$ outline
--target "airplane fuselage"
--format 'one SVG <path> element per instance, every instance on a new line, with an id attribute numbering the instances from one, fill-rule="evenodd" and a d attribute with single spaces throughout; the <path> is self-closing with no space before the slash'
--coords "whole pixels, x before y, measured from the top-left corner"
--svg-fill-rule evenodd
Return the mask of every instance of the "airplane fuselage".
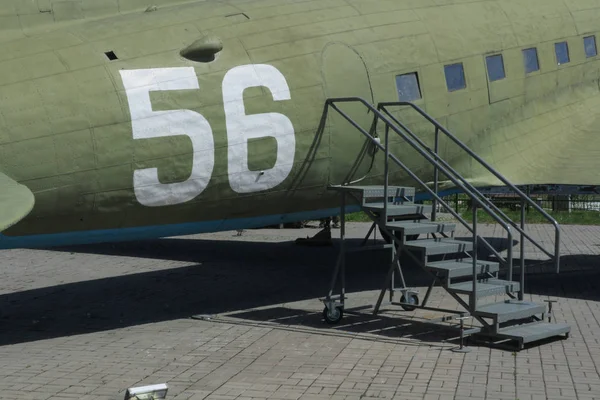
<path id="1" fill-rule="evenodd" d="M 75 18 L 43 27 L 23 38 L 4 37 L 0 42 L 0 172 L 27 186 L 35 194 L 35 208 L 28 217 L 0 235 L 0 247 L 37 246 L 146 238 L 252 227 L 281 222 L 322 217 L 336 213 L 340 200 L 326 187 L 364 178 L 364 182 L 381 183 L 383 167 L 382 157 L 364 149 L 365 139 L 337 116 L 330 116 L 324 129 L 319 129 L 326 98 L 359 96 L 371 103 L 399 100 L 398 76 L 418 75 L 418 96 L 414 100 L 515 183 L 558 183 L 599 184 L 596 174 L 583 169 L 600 155 L 600 141 L 593 138 L 598 101 L 599 58 L 588 54 L 583 40 L 600 32 L 595 16 L 600 6 L 589 9 L 586 1 L 485 1 L 436 7 L 426 2 L 336 0 L 269 3 L 256 0 L 235 5 L 214 1 L 177 4 L 164 0 L 157 8 L 88 20 Z M 473 165 L 458 149 L 446 144 L 439 150 L 464 175 L 479 185 L 496 183 L 487 172 Z M 391 150 L 427 181 L 432 169 L 397 137 Z M 202 40 L 223 45 L 213 59 L 191 60 L 182 56 L 182 50 Z M 434 131 L 407 111 L 396 114 L 431 143 Z M 462 64 L 464 87 L 449 88 L 447 66 Z M 501 54 L 504 77 L 494 80 L 487 59 Z M 535 48 L 539 69 L 527 72 L 523 50 Z M 360 107 L 346 109 L 366 129 L 372 120 Z M 558 63 L 556 44 L 567 42 L 570 61 Z M 394 184 L 414 184 L 397 168 L 391 178 Z"/>

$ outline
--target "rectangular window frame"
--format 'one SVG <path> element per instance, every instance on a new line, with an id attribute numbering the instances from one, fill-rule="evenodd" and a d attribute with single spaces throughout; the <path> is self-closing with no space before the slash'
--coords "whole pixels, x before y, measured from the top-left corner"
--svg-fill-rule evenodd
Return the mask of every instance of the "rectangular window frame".
<path id="1" fill-rule="evenodd" d="M 570 54 L 568 42 L 567 40 L 561 42 L 557 42 L 554 44 L 555 54 L 556 61 L 558 66 L 569 64 L 571 62 L 570 58 Z M 559 47 L 557 46 L 565 44 L 563 45 L 565 45 L 567 61 L 565 62 L 560 62 L 559 57 L 559 52 L 558 54 Z"/>
<path id="2" fill-rule="evenodd" d="M 404 102 L 402 101 L 411 102 L 415 102 L 423 99 L 423 95 L 420 83 L 419 75 L 418 71 L 412 71 L 414 72 L 410 72 L 401 74 L 397 74 L 395 77 L 396 93 L 397 91 L 399 101 Z M 398 84 L 398 78 L 400 77 L 409 76 L 414 74 L 416 83 L 416 88 L 418 92 L 418 97 L 416 98 L 404 99 L 400 97 L 400 92 Z"/>
<path id="3" fill-rule="evenodd" d="M 597 56 L 598 54 L 597 44 L 596 39 L 596 35 L 588 35 L 583 38 L 584 47 L 584 51 L 586 56 L 586 58 L 592 58 Z M 591 38 L 593 41 L 593 45 L 594 53 L 593 55 L 589 55 L 587 51 L 586 40 Z"/>
<path id="4" fill-rule="evenodd" d="M 526 75 L 540 71 L 541 67 L 540 64 L 538 51 L 537 47 L 532 47 L 528 48 L 522 49 L 523 60 L 525 73 Z M 535 61 L 536 69 L 529 69 L 529 66 L 527 62 L 528 58 L 527 57 L 527 53 L 532 51 L 535 55 Z"/>
<path id="5" fill-rule="evenodd" d="M 486 56 L 485 58 L 486 70 L 489 83 L 490 82 L 494 82 L 502 80 L 506 78 L 506 70 L 504 62 L 502 53 L 498 53 L 496 54 L 491 54 Z M 490 73 L 490 63 L 487 61 L 498 57 L 499 57 L 501 63 L 501 67 L 502 77 L 493 79 Z"/>
<path id="6" fill-rule="evenodd" d="M 444 65 L 444 73 L 446 84 L 447 89 L 449 93 L 458 91 L 463 90 L 467 88 L 467 84 L 465 71 L 463 62 L 455 62 L 455 63 Z M 459 87 L 451 88 L 450 87 L 448 77 L 448 69 L 455 66 L 460 66 L 460 70 L 462 78 L 463 85 Z"/>

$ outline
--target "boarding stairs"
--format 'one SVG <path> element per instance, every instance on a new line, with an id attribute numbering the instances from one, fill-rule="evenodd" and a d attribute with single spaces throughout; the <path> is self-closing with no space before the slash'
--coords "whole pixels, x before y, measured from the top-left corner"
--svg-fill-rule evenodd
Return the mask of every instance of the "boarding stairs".
<path id="1" fill-rule="evenodd" d="M 322 121 L 326 120 L 330 108 L 335 110 L 380 151 L 385 157 L 384 184 L 377 186 L 351 184 L 333 185 L 329 189 L 339 193 L 341 200 L 341 244 L 328 295 L 323 300 L 325 307 L 323 313 L 325 321 L 332 324 L 339 323 L 343 317 L 346 297 L 345 288 L 345 266 L 347 254 L 356 251 L 385 250 L 390 252 L 390 266 L 378 299 L 374 307 L 374 314 L 378 314 L 383 306 L 401 306 L 404 310 L 425 309 L 460 315 L 459 319 L 472 316 L 481 324 L 460 333 L 494 344 L 514 343 L 519 350 L 530 343 L 557 336 L 568 337 L 571 327 L 564 323 L 551 322 L 546 305 L 525 300 L 525 241 L 529 241 L 552 259 L 557 273 L 560 266 L 560 225 L 537 204 L 483 160 L 418 106 L 408 102 L 380 103 L 376 108 L 361 98 L 327 99 Z M 521 223 L 513 221 L 438 155 L 440 136 L 447 138 L 495 176 L 521 198 Z M 423 181 L 390 151 L 389 141 L 391 134 L 395 134 L 434 167 L 434 182 L 428 184 Z M 348 247 L 345 242 L 345 210 L 350 204 L 357 205 L 374 221 L 362 247 Z M 440 173 L 472 199 L 473 209 L 472 222 L 467 222 L 438 195 Z M 549 251 L 527 233 L 525 223 L 526 206 L 540 213 L 555 226 L 554 251 Z M 489 242 L 477 234 L 477 210 L 486 211 L 506 232 L 508 256 L 504 257 Z M 395 107 L 408 107 L 430 123 L 434 130 L 434 147 L 428 146 L 389 110 Z M 400 255 L 410 258 L 430 275 L 432 280 L 422 301 L 419 300 L 418 290 L 407 286 Z M 389 161 L 395 163 L 432 197 L 432 205 L 417 204 L 415 200 L 416 188 L 389 185 Z M 375 117 L 370 132 L 364 129 L 337 106 L 341 103 L 362 104 Z M 465 310 L 433 308 L 426 306 L 434 285 L 441 285 Z M 454 238 L 456 223 L 436 222 L 438 207 L 449 213 L 471 233 L 471 238 Z M 513 230 L 520 236 L 520 268 L 516 280 L 513 268 Z M 368 237 L 378 229 L 388 240 L 385 244 L 366 245 Z M 488 249 L 491 260 L 478 259 L 478 247 Z M 385 131 L 383 138 L 378 137 L 377 126 L 381 122 Z M 336 286 L 340 286 L 338 294 L 334 294 Z M 383 302 L 387 292 L 390 300 Z M 439 320 L 448 321 L 450 317 L 443 317 Z M 395 287 L 399 279 L 401 286 Z"/>

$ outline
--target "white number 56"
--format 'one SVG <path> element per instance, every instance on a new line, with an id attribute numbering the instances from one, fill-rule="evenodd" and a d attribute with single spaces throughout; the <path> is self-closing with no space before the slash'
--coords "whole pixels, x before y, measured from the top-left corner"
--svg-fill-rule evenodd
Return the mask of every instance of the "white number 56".
<path id="1" fill-rule="evenodd" d="M 271 189 L 284 181 L 290 175 L 295 155 L 295 134 L 293 125 L 285 115 L 273 113 L 246 115 L 243 97 L 244 89 L 263 86 L 270 90 L 275 101 L 290 100 L 290 91 L 284 76 L 271 65 L 245 65 L 232 68 L 224 77 L 222 86 L 228 143 L 228 175 L 231 188 L 238 193 L 248 193 Z M 150 91 L 200 89 L 193 67 L 131 70 L 120 70 L 130 109 L 134 139 L 147 139 L 180 135 L 188 136 L 192 142 L 193 152 L 192 170 L 189 178 L 182 182 L 166 184 L 160 182 L 157 168 L 138 169 L 134 171 L 133 181 L 136 198 L 142 205 L 154 207 L 184 203 L 193 199 L 202 193 L 208 185 L 214 169 L 214 140 L 211 126 L 201 114 L 190 110 L 152 111 Z M 276 163 L 273 168 L 263 171 L 251 171 L 248 167 L 248 140 L 263 137 L 274 137 L 277 143 Z"/>

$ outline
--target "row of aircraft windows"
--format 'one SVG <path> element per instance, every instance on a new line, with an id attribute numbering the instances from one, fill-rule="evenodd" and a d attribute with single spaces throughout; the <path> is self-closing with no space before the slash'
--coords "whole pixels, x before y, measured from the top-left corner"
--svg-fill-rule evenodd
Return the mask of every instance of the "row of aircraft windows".
<path id="1" fill-rule="evenodd" d="M 400 101 L 414 101 L 422 98 L 419 80 L 416 72 L 396 76 L 396 85 Z M 444 66 L 444 70 L 447 88 L 449 92 L 460 90 L 466 88 L 466 82 L 463 64 L 461 62 Z M 497 81 L 505 78 L 505 70 L 502 54 L 491 55 L 486 57 L 486 65 L 489 81 Z M 540 69 L 537 51 L 537 47 L 522 50 L 525 71 L 527 75 Z M 568 44 L 565 42 L 555 43 L 555 51 L 557 64 L 562 65 L 570 62 Z M 593 57 L 597 55 L 597 49 L 595 36 L 588 36 L 583 38 L 585 53 L 587 58 Z"/>

